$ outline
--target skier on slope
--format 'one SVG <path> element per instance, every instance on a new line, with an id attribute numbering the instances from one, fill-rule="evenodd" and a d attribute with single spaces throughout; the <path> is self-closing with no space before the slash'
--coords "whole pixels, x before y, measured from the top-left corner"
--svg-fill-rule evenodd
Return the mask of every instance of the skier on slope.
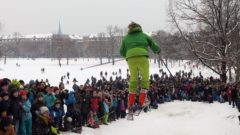
<path id="1" fill-rule="evenodd" d="M 132 115 L 133 113 L 133 106 L 135 103 L 135 99 L 137 91 L 138 84 L 138 74 L 140 74 L 142 78 L 140 84 L 141 90 L 139 96 L 139 100 L 138 100 L 141 107 L 143 108 L 145 104 L 145 99 L 147 95 L 147 92 L 149 88 L 149 74 L 148 47 L 150 47 L 153 52 L 157 54 L 161 53 L 160 52 L 160 49 L 158 45 L 152 40 L 152 38 L 147 35 L 142 31 L 142 27 L 138 24 L 134 22 L 131 22 L 128 27 L 128 33 L 124 38 L 122 41 L 122 44 L 120 48 L 120 52 L 121 56 L 125 57 L 130 71 L 131 77 L 130 76 L 129 89 L 128 102 L 129 114 Z"/>

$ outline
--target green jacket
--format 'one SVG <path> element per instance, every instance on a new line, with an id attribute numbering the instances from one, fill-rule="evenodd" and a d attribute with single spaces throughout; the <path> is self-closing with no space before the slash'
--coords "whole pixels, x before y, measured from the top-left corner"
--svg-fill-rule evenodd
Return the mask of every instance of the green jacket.
<path id="1" fill-rule="evenodd" d="M 121 47 L 120 48 L 120 52 L 121 56 L 125 57 L 127 59 L 132 57 L 141 56 L 149 56 L 148 53 L 148 47 L 150 47 L 153 52 L 158 54 L 159 52 L 160 54 L 160 49 L 158 45 L 152 40 L 152 38 L 145 34 L 140 27 L 136 27 L 130 30 L 129 30 L 128 34 L 123 38 Z"/>

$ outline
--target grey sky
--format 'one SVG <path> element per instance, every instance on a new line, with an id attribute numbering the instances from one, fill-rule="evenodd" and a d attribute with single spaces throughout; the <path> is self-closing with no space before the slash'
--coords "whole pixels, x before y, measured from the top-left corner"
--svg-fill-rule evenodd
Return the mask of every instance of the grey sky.
<path id="1" fill-rule="evenodd" d="M 113 25 L 126 26 L 131 20 L 140 23 L 143 27 L 145 31 L 153 31 L 161 29 L 167 29 L 168 26 L 167 21 L 168 19 L 166 13 L 168 0 L 0 0 L 0 22 L 4 23 L 4 28 L 1 32 L 1 34 L 11 34 L 14 32 L 19 32 L 23 34 L 49 33 L 58 31 L 57 30 L 59 20 L 61 21 L 63 33 L 71 34 L 75 34 L 86 35 L 91 33 L 106 32 L 106 26 L 111 24 Z"/>

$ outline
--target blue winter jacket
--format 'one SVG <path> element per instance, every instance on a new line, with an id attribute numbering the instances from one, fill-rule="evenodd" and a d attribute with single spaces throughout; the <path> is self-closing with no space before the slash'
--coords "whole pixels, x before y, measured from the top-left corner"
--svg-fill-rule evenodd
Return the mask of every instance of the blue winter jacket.
<path id="1" fill-rule="evenodd" d="M 29 100 L 27 100 L 23 102 L 22 107 L 22 113 L 21 120 L 26 121 L 24 120 L 28 120 L 32 118 L 32 115 L 30 109 L 31 111 L 31 104 Z"/>
<path id="2" fill-rule="evenodd" d="M 117 108 L 118 106 L 118 100 L 116 96 L 114 99 L 113 97 L 113 101 L 112 106 L 113 108 Z"/>
<path id="3" fill-rule="evenodd" d="M 65 101 L 65 103 L 68 107 L 68 105 L 72 105 L 76 103 L 76 99 L 75 94 L 74 92 L 70 92 L 68 95 L 68 97 Z"/>
<path id="4" fill-rule="evenodd" d="M 109 107 L 106 102 L 103 102 L 103 108 L 105 113 L 109 113 Z"/>
<path id="5" fill-rule="evenodd" d="M 50 109 L 50 115 L 54 123 L 54 125 L 58 125 L 62 118 L 64 114 L 63 110 L 61 109 L 63 108 L 56 109 L 58 108 L 52 107 Z"/>
<path id="6" fill-rule="evenodd" d="M 53 106 L 56 99 L 55 95 L 51 94 L 45 94 L 44 97 L 44 102 L 47 107 L 50 108 Z"/>

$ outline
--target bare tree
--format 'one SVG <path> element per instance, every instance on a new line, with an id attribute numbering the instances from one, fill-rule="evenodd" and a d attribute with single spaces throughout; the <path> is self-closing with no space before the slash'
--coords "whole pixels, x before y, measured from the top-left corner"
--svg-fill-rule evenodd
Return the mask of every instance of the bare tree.
<path id="1" fill-rule="evenodd" d="M 63 49 L 64 51 L 63 42 L 63 38 L 59 35 L 53 35 L 52 43 L 53 49 L 51 50 L 55 53 L 53 53 L 55 58 L 57 58 L 58 62 L 58 64 L 61 68 L 62 63 L 61 65 L 61 60 L 63 57 Z"/>
<path id="2" fill-rule="evenodd" d="M 230 48 L 231 52 L 230 50 L 231 54 L 231 63 L 232 61 L 231 67 L 229 64 L 230 69 L 233 67 L 234 70 L 236 75 L 235 77 L 235 81 L 240 81 L 240 44 L 239 46 L 240 42 L 240 26 L 237 27 L 239 28 L 236 28 L 232 34 L 231 39 L 232 43 L 232 47 Z M 228 70 L 230 71 L 232 71 L 230 70 Z"/>
<path id="3" fill-rule="evenodd" d="M 104 63 L 102 62 L 103 54 L 103 46 L 104 46 L 106 42 L 105 43 L 106 38 L 106 34 L 104 33 L 99 33 L 98 36 L 98 43 L 99 41 L 98 48 L 98 55 L 100 60 L 100 64 Z"/>
<path id="4" fill-rule="evenodd" d="M 111 41 L 109 41 L 112 47 L 111 50 L 112 63 L 114 66 L 115 62 L 115 58 L 116 52 L 115 52 L 119 46 L 123 36 L 126 32 L 126 29 L 125 28 L 121 28 L 117 26 L 114 26 L 110 25 L 108 26 L 107 27 L 107 32 L 109 36 L 109 40 Z"/>
<path id="5" fill-rule="evenodd" d="M 7 58 L 9 54 L 10 56 L 12 53 L 12 56 L 14 52 L 13 48 L 12 48 L 8 45 L 7 44 L 3 44 L 1 49 L 3 53 L 2 53 L 4 57 L 4 64 L 8 63 L 7 62 Z M 13 38 L 14 42 L 12 42 L 16 44 L 16 46 L 20 46 L 19 45 L 21 41 L 22 35 L 18 32 L 14 32 L 13 34 Z"/>
<path id="6" fill-rule="evenodd" d="M 231 36 L 235 29 L 239 27 L 239 0 L 170 0 L 169 14 L 173 23 L 178 30 L 181 34 L 183 38 L 186 42 L 190 51 L 198 58 L 200 62 L 213 71 L 219 75 L 223 82 L 227 82 L 227 74 L 228 70 L 227 66 L 232 64 L 232 60 L 233 56 L 231 53 L 231 49 L 232 45 Z"/>

